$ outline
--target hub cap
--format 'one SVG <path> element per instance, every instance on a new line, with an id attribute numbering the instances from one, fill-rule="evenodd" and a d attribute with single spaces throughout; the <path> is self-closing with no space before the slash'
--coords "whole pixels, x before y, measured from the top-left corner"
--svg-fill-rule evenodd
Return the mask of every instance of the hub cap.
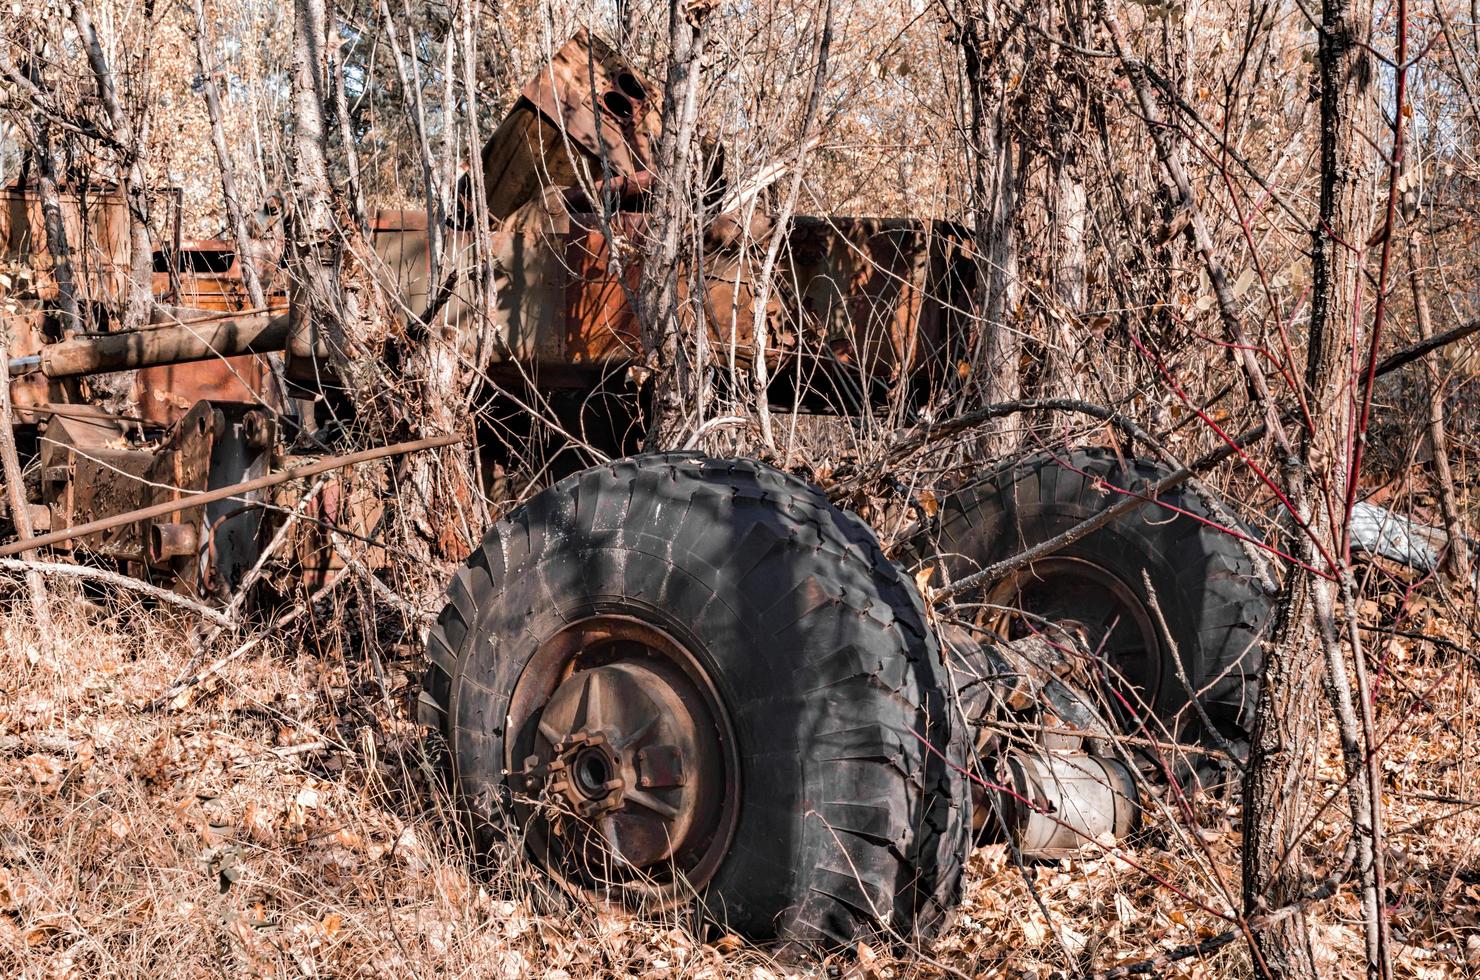
<path id="1" fill-rule="evenodd" d="M 1104 682 L 1110 709 L 1127 731 L 1137 731 L 1162 692 L 1164 666 L 1160 635 L 1145 604 L 1124 581 L 1098 564 L 1073 556 L 1056 556 L 1042 560 L 995 586 L 987 600 L 993 604 L 1021 611 L 1001 617 L 995 628 L 1010 639 L 1017 639 L 1038 631 L 1057 643 L 1081 646 L 1096 657 L 1096 671 Z"/>
<path id="2" fill-rule="evenodd" d="M 533 855 L 570 888 L 663 905 L 685 898 L 712 878 L 733 833 L 738 800 L 733 735 L 712 683 L 692 653 L 665 631 L 626 616 L 594 616 L 573 624 L 543 644 L 516 685 L 510 708 L 510 783 Z"/>

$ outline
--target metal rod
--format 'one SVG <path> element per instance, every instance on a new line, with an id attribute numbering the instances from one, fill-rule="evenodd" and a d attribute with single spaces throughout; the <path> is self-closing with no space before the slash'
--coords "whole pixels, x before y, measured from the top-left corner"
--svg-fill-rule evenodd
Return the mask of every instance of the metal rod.
<path id="1" fill-rule="evenodd" d="M 195 494 L 106 518 L 0 546 L 0 558 L 46 547 L 107 529 L 154 518 L 280 484 L 294 479 L 316 475 L 329 470 L 387 457 L 455 444 L 462 441 L 463 437 L 455 435 L 427 438 L 325 459 L 215 490 Z"/>
<path id="2" fill-rule="evenodd" d="M 49 379 L 212 359 L 218 357 L 268 353 L 284 349 L 288 335 L 288 317 L 259 315 L 229 320 L 178 324 L 102 336 L 67 340 L 41 348 L 40 370 Z"/>
<path id="3" fill-rule="evenodd" d="M 288 322 L 282 307 L 221 313 L 179 307 L 155 306 L 155 322 L 138 330 L 115 333 L 80 334 L 42 347 L 38 353 L 9 359 L 7 373 L 16 376 L 39 371 L 52 378 L 212 359 L 216 357 L 266 353 L 282 349 L 286 342 Z"/>
<path id="4" fill-rule="evenodd" d="M 12 406 L 13 413 L 27 413 L 34 416 L 55 416 L 96 420 L 111 420 L 163 427 L 165 423 L 141 417 L 117 414 L 109 412 L 105 413 L 88 403 L 54 403 L 46 402 L 31 406 Z"/>

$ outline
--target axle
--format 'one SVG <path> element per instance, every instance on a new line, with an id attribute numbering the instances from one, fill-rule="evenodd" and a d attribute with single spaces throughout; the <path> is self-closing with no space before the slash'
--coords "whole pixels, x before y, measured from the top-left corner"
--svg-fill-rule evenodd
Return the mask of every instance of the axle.
<path id="1" fill-rule="evenodd" d="M 1113 727 L 1103 719 L 1087 678 L 1079 677 L 1078 658 L 1036 636 L 1001 644 L 979 641 L 960 628 L 947 627 L 946 638 L 967 679 L 961 684 L 963 706 L 973 730 L 979 733 L 973 767 L 973 826 L 988 838 L 1006 835 L 1025 858 L 1057 858 L 1104 838 L 1124 839 L 1139 825 L 1138 773 L 1130 763 L 1112 754 Z M 1022 733 L 1037 729 L 1037 739 L 993 737 L 992 731 L 1009 732 L 1026 721 Z"/>

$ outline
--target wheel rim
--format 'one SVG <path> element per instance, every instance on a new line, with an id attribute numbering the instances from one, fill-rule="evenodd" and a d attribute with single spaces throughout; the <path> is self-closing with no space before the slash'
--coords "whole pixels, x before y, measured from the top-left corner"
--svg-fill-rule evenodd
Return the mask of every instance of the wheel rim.
<path id="1" fill-rule="evenodd" d="M 988 597 L 989 605 L 1004 608 L 994 625 L 997 631 L 1011 640 L 1037 632 L 1050 632 L 1049 639 L 1061 642 L 1068 634 L 1095 654 L 1111 712 L 1128 731 L 1143 728 L 1146 716 L 1158 707 L 1164 683 L 1164 661 L 1161 636 L 1145 603 L 1121 578 L 1094 561 L 1072 556 L 1056 556 L 1038 561 L 994 586 Z"/>
<path id="2" fill-rule="evenodd" d="M 516 815 L 525 828 L 530 852 L 564 886 L 590 898 L 616 897 L 628 903 L 659 908 L 685 900 L 712 880 L 728 848 L 739 811 L 738 763 L 733 730 L 713 683 L 695 653 L 664 629 L 625 615 L 599 614 L 579 619 L 542 643 L 517 682 L 510 702 L 507 759 Z"/>

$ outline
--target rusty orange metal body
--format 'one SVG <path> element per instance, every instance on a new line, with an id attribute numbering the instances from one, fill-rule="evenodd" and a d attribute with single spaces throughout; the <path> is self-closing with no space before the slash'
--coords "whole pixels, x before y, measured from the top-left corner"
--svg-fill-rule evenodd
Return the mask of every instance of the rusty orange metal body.
<path id="1" fill-rule="evenodd" d="M 552 385 L 581 385 L 592 375 L 642 355 L 639 325 L 633 307 L 647 218 L 646 201 L 659 116 L 654 86 L 604 44 L 582 33 L 571 39 L 529 83 L 483 151 L 483 187 L 492 224 L 482 235 L 451 225 L 441 235 L 444 250 L 434 282 L 426 214 L 380 210 L 369 228 L 390 306 L 479 342 L 486 370 L 515 365 Z M 782 232 L 770 218 L 720 215 L 710 229 L 702 262 L 702 302 L 684 302 L 685 316 L 702 320 L 716 354 L 743 364 L 752 357 L 757 296 L 767 294 L 768 362 L 810 357 L 884 381 L 897 381 L 935 363 L 950 339 L 952 315 L 962 300 L 967 238 L 958 227 L 912 219 L 797 217 Z M 132 399 L 142 419 L 166 424 L 176 421 L 198 400 L 255 401 L 274 398 L 266 360 L 260 356 L 224 356 L 216 360 L 151 366 L 137 372 Z M 200 312 L 244 312 L 247 302 L 237 250 L 223 241 L 176 242 L 155 252 L 154 292 L 161 302 Z M 78 243 L 79 288 L 98 307 L 119 306 L 127 285 L 128 237 L 122 201 L 111 192 L 73 198 L 66 224 Z M 13 188 L 6 194 L 0 236 L 8 256 L 28 256 L 39 277 L 25 297 L 35 308 L 14 355 L 24 356 L 59 338 L 42 311 L 56 298 L 36 194 Z M 32 375 L 12 381 L 19 405 L 71 399 Z M 762 257 L 775 234 L 787 235 L 768 291 L 756 280 Z M 704 159 L 718 160 L 719 151 L 705 147 Z M 283 304 L 282 292 L 274 292 L 268 305 Z"/>
<path id="2" fill-rule="evenodd" d="M 964 252 L 963 238 L 951 226 L 905 219 L 798 217 L 791 225 L 763 315 L 769 329 L 768 361 L 774 367 L 793 357 L 812 357 L 849 367 L 872 378 L 894 382 L 937 360 L 947 339 L 953 305 L 962 300 L 959 268 Z M 596 215 L 544 210 L 543 200 L 519 210 L 490 235 L 494 260 L 493 294 L 485 304 L 474 299 L 472 236 L 452 232 L 445 239 L 454 295 L 437 312 L 439 322 L 470 338 L 486 327 L 494 339 L 484 367 L 491 370 L 514 365 L 555 386 L 588 384 L 587 375 L 642 356 L 639 323 L 632 304 L 641 271 L 630 244 L 641 240 L 647 215 L 621 212 L 601 221 Z M 722 360 L 733 343 L 741 365 L 752 359 L 758 267 L 767 245 L 764 238 L 743 251 L 740 245 L 714 249 L 705 256 L 703 318 L 715 356 Z M 389 281 L 409 309 L 426 308 L 433 294 L 425 230 L 376 228 L 374 246 L 391 271 Z M 605 229 L 620 237 L 626 259 L 615 262 Z M 697 304 L 684 304 L 691 317 Z"/>
<path id="3" fill-rule="evenodd" d="M 132 394 L 139 416 L 164 425 L 179 419 L 201 400 L 253 402 L 263 400 L 280 408 L 278 394 L 269 383 L 271 372 L 266 355 L 246 355 L 139 369 L 135 376 Z M 155 295 L 180 308 L 221 313 L 243 312 L 251 306 L 241 267 L 241 257 L 232 243 L 215 239 L 180 242 L 173 250 L 157 253 L 153 285 Z M 269 308 L 286 306 L 286 298 L 281 289 L 266 296 Z"/>
<path id="4" fill-rule="evenodd" d="M 127 212 L 116 190 L 63 190 L 61 205 L 78 289 L 90 333 L 64 338 L 56 311 L 58 290 L 38 193 L 30 187 L 0 191 L 0 259 L 30 277 L 13 284 L 11 391 L 22 420 L 40 435 L 41 501 L 54 530 L 141 506 L 267 466 L 284 447 L 261 443 L 266 419 L 283 409 L 268 354 L 285 350 L 289 380 L 333 378 L 326 362 L 295 372 L 291 317 L 272 314 L 286 305 L 270 243 L 256 243 L 247 258 L 268 278 L 268 311 L 249 310 L 240 254 L 231 242 L 180 240 L 178 231 L 153 254 L 154 323 L 133 334 L 110 333 L 127 298 L 130 265 Z M 454 219 L 437 236 L 443 247 L 434 271 L 431 232 L 425 212 L 381 210 L 372 217 L 369 237 L 387 307 L 454 338 L 483 373 L 545 388 L 587 388 L 646 357 L 634 301 L 639 282 L 660 110 L 656 86 L 605 45 L 582 32 L 565 45 L 528 84 L 482 152 L 482 184 L 489 225 L 475 231 L 463 187 Z M 961 229 L 931 220 L 799 216 L 784 226 L 753 210 L 718 215 L 706 231 L 698 273 L 681 276 L 681 316 L 706 333 L 715 363 L 751 364 L 759 298 L 765 294 L 766 359 L 774 372 L 789 366 L 850 374 L 871 392 L 918 380 L 950 363 L 956 311 L 967 307 L 969 237 Z M 78 551 L 175 576 L 179 586 L 198 592 L 226 591 L 255 551 L 263 513 L 252 504 L 234 511 L 184 508 L 168 521 L 135 524 L 73 542 Z M 358 494 L 332 484 L 313 505 L 316 521 L 364 526 L 380 512 L 378 488 Z M 85 374 L 133 369 L 128 412 L 113 416 L 96 407 Z M 303 578 L 312 581 L 338 562 L 324 535 L 312 529 L 296 544 Z M 700 153 L 712 206 L 725 192 L 721 151 L 705 143 Z M 769 288 L 762 289 L 758 272 L 775 235 L 784 235 Z"/>
<path id="5" fill-rule="evenodd" d="M 131 253 L 126 206 L 117 190 L 92 188 L 62 189 L 58 196 L 76 290 L 93 326 L 105 329 L 120 316 L 130 285 Z M 47 241 L 41 195 L 33 186 L 0 188 L 0 261 L 31 276 L 8 290 L 19 311 L 9 318 L 15 337 L 10 355 L 25 358 L 62 339 L 62 326 L 55 313 L 59 293 L 55 259 Z M 201 400 L 256 402 L 275 398 L 270 385 L 267 359 L 259 354 L 149 367 L 135 372 L 131 399 L 139 418 L 166 425 L 177 421 Z M 204 313 L 244 312 L 249 305 L 236 248 L 222 240 L 181 241 L 177 238 L 155 246 L 151 292 L 160 303 Z M 13 403 L 25 408 L 80 401 L 82 395 L 75 381 L 57 381 L 35 372 L 11 380 Z M 286 303 L 281 290 L 268 297 L 269 306 Z M 176 196 L 166 192 L 160 198 L 171 201 Z"/>
<path id="6" fill-rule="evenodd" d="M 492 234 L 497 298 L 493 309 L 449 309 L 448 316 L 488 315 L 502 340 L 494 356 L 539 369 L 599 367 L 641 356 L 638 321 L 632 309 L 646 220 L 644 190 L 648 186 L 660 120 L 655 85 L 604 44 L 582 32 L 568 42 L 530 82 L 483 151 L 483 183 L 489 213 L 499 221 Z M 949 336 L 952 312 L 964 307 L 968 237 L 960 227 L 923 220 L 801 216 L 788 225 L 763 316 L 769 327 L 768 362 L 810 356 L 886 381 L 896 381 L 937 362 Z M 738 215 L 720 215 L 707 236 L 703 267 L 704 302 L 684 304 L 692 316 L 702 316 L 716 354 L 747 362 L 752 355 L 758 269 L 776 225 L 764 216 L 742 225 Z M 708 184 L 721 190 L 719 149 L 705 145 L 700 156 L 711 169 Z M 598 215 L 592 199 L 608 207 Z"/>
<path id="7" fill-rule="evenodd" d="M 593 176 L 602 178 L 602 156 L 608 171 L 624 176 L 651 171 L 654 149 L 660 129 L 655 87 L 606 45 L 582 30 L 561 48 L 522 90 L 521 95 L 484 147 L 482 157 L 483 179 L 489 213 L 502 221 L 551 187 L 568 188 L 590 181 L 593 173 L 582 165 L 593 159 L 599 162 Z"/>
<path id="8" fill-rule="evenodd" d="M 6 325 L 11 332 L 11 356 L 35 355 L 47 343 L 60 338 L 60 328 L 50 313 L 60 294 L 52 256 L 47 246 L 41 197 L 30 187 L 0 187 L 0 268 L 11 282 L 0 293 L 5 302 Z M 59 193 L 60 213 L 72 253 L 71 269 L 80 295 L 120 298 L 128 282 L 129 262 L 127 214 L 121 197 L 114 192 L 85 189 L 84 194 L 69 190 Z M 71 394 L 37 373 L 10 379 L 12 404 L 22 408 L 69 400 Z"/>

